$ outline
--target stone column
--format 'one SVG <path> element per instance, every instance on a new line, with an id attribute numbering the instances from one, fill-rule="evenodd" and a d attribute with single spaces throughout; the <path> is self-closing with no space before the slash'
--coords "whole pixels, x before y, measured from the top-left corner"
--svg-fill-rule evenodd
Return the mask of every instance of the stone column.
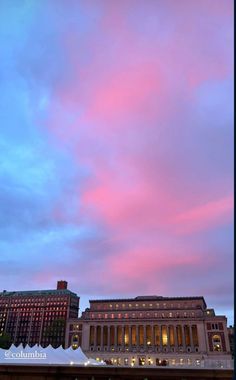
<path id="1" fill-rule="evenodd" d="M 170 330 L 170 325 L 168 325 L 166 326 L 167 332 L 167 347 L 169 353 L 170 351 L 170 335 L 169 328 Z"/>
<path id="2" fill-rule="evenodd" d="M 121 346 L 123 350 L 125 346 L 124 336 L 125 338 L 125 327 L 126 326 L 122 325 L 122 339 Z"/>
<path id="3" fill-rule="evenodd" d="M 155 339 L 154 334 L 154 326 L 152 323 L 151 328 L 151 344 L 153 348 L 155 344 L 155 340 L 154 337 Z"/>
<path id="4" fill-rule="evenodd" d="M 143 326 L 144 336 L 144 347 L 145 349 L 147 345 L 146 342 L 147 344 L 146 339 L 146 325 Z"/>
<path id="5" fill-rule="evenodd" d="M 129 325 L 129 350 L 132 346 L 132 336 L 131 325 Z"/>
<path id="6" fill-rule="evenodd" d="M 174 325 L 174 340 L 175 352 L 177 350 L 178 346 L 177 334 L 176 329 L 176 327 L 178 326 Z"/>
<path id="7" fill-rule="evenodd" d="M 162 337 L 162 325 L 159 325 L 160 337 L 160 352 L 164 351 L 163 350 Z"/>

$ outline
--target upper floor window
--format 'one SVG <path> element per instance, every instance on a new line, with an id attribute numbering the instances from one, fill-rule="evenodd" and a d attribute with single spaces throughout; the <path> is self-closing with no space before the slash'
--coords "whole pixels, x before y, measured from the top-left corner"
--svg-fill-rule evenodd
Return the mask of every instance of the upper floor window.
<path id="1" fill-rule="evenodd" d="M 214 335 L 212 338 L 213 347 L 213 351 L 222 351 L 221 337 L 218 335 Z"/>

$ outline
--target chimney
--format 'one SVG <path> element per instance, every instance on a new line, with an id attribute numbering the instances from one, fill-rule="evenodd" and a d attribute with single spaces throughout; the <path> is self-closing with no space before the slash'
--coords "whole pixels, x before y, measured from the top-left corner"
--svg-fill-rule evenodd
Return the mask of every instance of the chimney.
<path id="1" fill-rule="evenodd" d="M 61 280 L 57 282 L 57 290 L 63 290 L 67 289 L 67 285 L 68 285 L 67 281 L 65 281 Z"/>

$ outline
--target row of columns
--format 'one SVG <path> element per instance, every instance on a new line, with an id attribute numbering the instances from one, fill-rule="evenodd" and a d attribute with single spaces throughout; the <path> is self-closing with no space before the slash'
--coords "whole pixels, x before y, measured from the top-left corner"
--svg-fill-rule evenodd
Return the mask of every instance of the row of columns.
<path id="1" fill-rule="evenodd" d="M 198 345 L 197 326 L 195 325 L 94 325 L 90 327 L 90 346 L 101 346 L 99 347 L 108 346 L 124 346 L 128 347 L 135 346 L 159 346 L 160 348 L 165 347 L 180 347 L 186 348 L 186 346 L 193 348 Z M 118 329 L 121 329 L 121 339 L 118 339 Z M 135 329 L 135 339 L 132 339 L 132 329 Z M 114 337 L 111 337 L 111 330 L 113 333 Z M 149 334 L 146 333 L 149 328 Z"/>

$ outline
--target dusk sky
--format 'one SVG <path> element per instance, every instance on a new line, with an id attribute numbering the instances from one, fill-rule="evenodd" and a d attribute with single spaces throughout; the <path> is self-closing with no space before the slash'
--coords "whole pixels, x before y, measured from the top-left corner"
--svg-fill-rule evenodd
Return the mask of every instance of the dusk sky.
<path id="1" fill-rule="evenodd" d="M 233 323 L 233 0 L 1 0 L 0 5 L 0 242 L 0 290 L 55 289 L 57 280 L 66 279 L 70 289 L 81 297 L 81 309 L 87 308 L 89 298 L 126 297 L 141 295 L 188 296 L 203 295 L 209 307 L 228 317 L 228 325 Z"/>

